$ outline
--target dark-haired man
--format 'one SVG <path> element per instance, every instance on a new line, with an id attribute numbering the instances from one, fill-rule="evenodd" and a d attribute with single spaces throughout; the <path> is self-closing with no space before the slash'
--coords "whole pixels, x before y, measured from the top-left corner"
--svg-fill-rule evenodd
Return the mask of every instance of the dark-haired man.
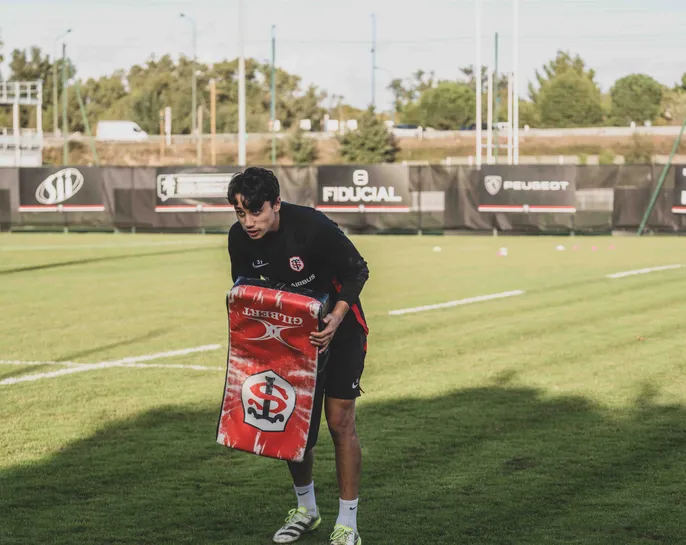
<path id="1" fill-rule="evenodd" d="M 230 229 L 228 245 L 234 282 L 240 276 L 267 279 L 331 294 L 332 310 L 324 319 L 325 330 L 311 332 L 310 341 L 322 351 L 329 349 L 323 389 L 316 397 L 312 415 L 312 423 L 304 461 L 300 463 L 288 462 L 299 506 L 289 511 L 285 524 L 274 534 L 275 543 L 291 543 L 320 526 L 321 520 L 316 503 L 312 473 L 313 451 L 317 438 L 322 403 L 324 403 L 327 422 L 335 447 L 337 477 L 339 486 L 339 515 L 330 538 L 331 545 L 361 545 L 356 519 L 361 468 L 361 451 L 355 424 L 355 400 L 360 394 L 360 383 L 367 347 L 367 328 L 359 299 L 360 294 L 369 274 L 367 264 L 355 247 L 336 224 L 319 211 L 281 201 L 279 183 L 272 171 L 253 167 L 236 175 L 229 184 L 228 200 L 234 207 L 238 220 Z"/>

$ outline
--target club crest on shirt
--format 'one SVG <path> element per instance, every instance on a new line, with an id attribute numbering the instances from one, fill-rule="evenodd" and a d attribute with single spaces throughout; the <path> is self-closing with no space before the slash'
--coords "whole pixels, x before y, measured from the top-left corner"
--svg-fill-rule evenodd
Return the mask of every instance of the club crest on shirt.
<path id="1" fill-rule="evenodd" d="M 297 272 L 301 272 L 304 268 L 304 264 L 301 258 L 297 256 L 292 256 L 289 261 L 291 269 Z"/>

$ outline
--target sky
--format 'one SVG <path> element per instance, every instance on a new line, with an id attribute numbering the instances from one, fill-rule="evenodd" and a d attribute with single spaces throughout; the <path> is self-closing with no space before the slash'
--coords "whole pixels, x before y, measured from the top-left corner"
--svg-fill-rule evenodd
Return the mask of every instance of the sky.
<path id="1" fill-rule="evenodd" d="M 418 69 L 435 72 L 439 79 L 459 79 L 461 67 L 476 63 L 475 0 L 244 0 L 245 55 L 268 61 L 271 55 L 271 27 L 276 26 L 276 64 L 294 74 L 359 108 L 372 103 L 372 13 L 376 21 L 376 51 L 375 96 L 377 109 L 390 109 L 392 95 L 386 88 L 392 78 L 407 78 Z M 179 16 L 182 11 L 195 20 L 197 32 L 197 54 L 200 61 L 210 63 L 238 56 L 238 0 L 0 0 L 0 34 L 6 58 L 11 50 L 36 45 L 52 55 L 57 37 L 70 27 L 73 31 L 66 39 L 68 54 L 77 66 L 80 77 L 100 76 L 142 62 L 152 55 L 193 55 L 192 22 Z M 526 97 L 528 82 L 535 79 L 535 72 L 562 50 L 579 55 L 595 70 L 602 89 L 606 92 L 615 80 L 630 73 L 645 73 L 672 87 L 686 70 L 686 0 L 519 0 L 519 92 Z M 481 0 L 482 63 L 494 62 L 494 33 L 499 33 L 499 72 L 511 71 L 513 64 L 513 0 Z M 7 61 L 1 69 L 7 75 Z"/>

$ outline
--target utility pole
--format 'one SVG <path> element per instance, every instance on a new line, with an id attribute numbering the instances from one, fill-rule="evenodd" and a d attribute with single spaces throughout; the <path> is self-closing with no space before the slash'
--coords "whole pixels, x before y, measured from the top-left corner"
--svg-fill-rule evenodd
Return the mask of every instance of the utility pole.
<path id="1" fill-rule="evenodd" d="M 244 0 L 238 0 L 238 43 L 239 57 L 238 61 L 239 79 L 238 91 L 239 105 L 238 149 L 238 158 L 239 166 L 246 167 L 246 102 L 245 69 L 244 42 Z"/>
<path id="2" fill-rule="evenodd" d="M 214 78 L 210 80 L 210 114 L 211 118 L 210 122 L 211 130 L 211 162 L 212 166 L 216 166 L 216 82 Z"/>
<path id="3" fill-rule="evenodd" d="M 197 120 L 198 124 L 197 131 L 197 165 L 200 166 L 202 165 L 203 150 L 203 109 L 201 105 L 197 110 Z"/>
<path id="4" fill-rule="evenodd" d="M 196 119 L 197 103 L 197 85 L 196 81 L 197 51 L 197 34 L 196 23 L 194 19 L 186 14 L 182 13 L 181 12 L 180 17 L 185 18 L 190 21 L 192 28 L 192 44 L 193 48 L 192 71 L 192 91 L 191 134 L 194 138 L 197 134 L 197 123 Z"/>
<path id="5" fill-rule="evenodd" d="M 498 71 L 499 49 L 499 36 L 497 32 L 495 34 L 495 53 L 494 74 L 494 78 L 493 82 L 495 95 L 495 110 L 494 114 L 495 118 L 495 126 L 494 130 L 495 134 L 495 162 L 497 165 L 498 159 L 498 155 L 500 144 L 498 129 L 499 115 L 499 110 L 500 98 L 498 88 Z"/>
<path id="6" fill-rule="evenodd" d="M 57 137 L 59 124 L 58 117 L 59 108 L 58 105 L 59 100 L 58 95 L 58 90 L 57 57 L 57 43 L 72 31 L 70 28 L 66 32 L 56 38 L 54 42 L 52 63 L 53 83 L 53 132 L 55 137 Z"/>
<path id="7" fill-rule="evenodd" d="M 62 76 L 63 90 L 62 94 L 63 102 L 62 106 L 63 110 L 62 112 L 63 138 L 63 165 L 67 165 L 68 161 L 68 130 L 67 107 L 67 98 L 68 88 L 66 54 L 66 44 L 62 43 Z"/>
<path id="8" fill-rule="evenodd" d="M 519 164 L 519 92 L 518 88 L 519 84 L 518 68 L 519 58 L 519 0 L 513 0 L 513 78 L 513 158 L 515 166 Z"/>
<path id="9" fill-rule="evenodd" d="M 507 140 L 508 160 L 508 165 L 513 165 L 513 78 L 513 74 L 511 71 L 508 75 L 508 127 L 507 132 L 508 136 Z"/>
<path id="10" fill-rule="evenodd" d="M 487 67 L 488 70 L 487 75 L 487 164 L 493 164 L 493 133 L 492 129 L 493 125 L 493 72 L 490 63 Z"/>
<path id="11" fill-rule="evenodd" d="M 375 14 L 371 14 L 372 24 L 372 45 L 371 49 L 372 59 L 372 75 L 371 86 L 372 84 L 371 103 L 372 107 L 375 108 L 375 84 L 376 62 L 376 19 Z"/>
<path id="12" fill-rule="evenodd" d="M 165 139 L 164 122 L 165 118 L 164 115 L 164 110 L 160 110 L 159 115 L 160 137 L 160 162 L 162 163 L 164 159 L 165 153 Z"/>
<path id="13" fill-rule="evenodd" d="M 275 103 L 276 99 L 275 94 L 275 60 L 276 48 L 275 25 L 272 25 L 271 42 L 272 49 L 271 54 L 271 105 L 270 110 L 272 138 L 272 164 L 276 165 L 276 138 L 275 123 L 276 119 L 275 110 Z"/>
<path id="14" fill-rule="evenodd" d="M 476 0 L 475 5 L 476 47 L 476 61 L 474 69 L 474 74 L 476 94 L 476 150 L 476 165 L 477 169 L 481 169 L 482 159 L 482 78 L 481 80 L 482 73 L 481 69 L 482 65 L 481 56 L 481 0 Z"/>

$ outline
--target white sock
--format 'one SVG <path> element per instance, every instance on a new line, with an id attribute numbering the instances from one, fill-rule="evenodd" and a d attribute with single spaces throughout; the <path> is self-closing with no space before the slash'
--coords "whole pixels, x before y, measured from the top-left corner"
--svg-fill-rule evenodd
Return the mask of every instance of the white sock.
<path id="1" fill-rule="evenodd" d="M 298 507 L 305 507 L 310 515 L 315 515 L 317 511 L 314 487 L 314 483 L 312 481 L 310 484 L 303 487 L 294 486 L 297 495 Z"/>
<path id="2" fill-rule="evenodd" d="M 352 528 L 357 533 L 357 526 L 356 517 L 357 513 L 358 499 L 353 500 L 345 500 L 339 499 L 339 514 L 336 523 Z"/>

